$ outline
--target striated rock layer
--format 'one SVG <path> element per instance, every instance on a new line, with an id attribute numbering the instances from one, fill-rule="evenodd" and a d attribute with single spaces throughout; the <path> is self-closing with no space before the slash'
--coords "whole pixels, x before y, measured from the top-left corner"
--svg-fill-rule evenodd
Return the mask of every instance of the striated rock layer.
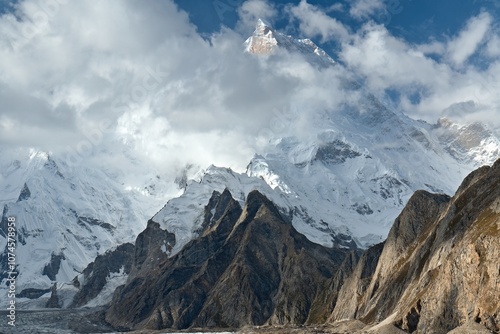
<path id="1" fill-rule="evenodd" d="M 247 325 L 305 323 L 311 312 L 311 307 L 323 284 L 332 278 L 347 254 L 348 250 L 327 248 L 311 242 L 282 217 L 274 205 L 264 196 L 256 191 L 249 193 L 243 210 L 227 189 L 226 190 L 221 194 L 214 193 L 215 200 L 210 201 L 213 207 L 206 216 L 200 236 L 189 243 L 173 257 L 157 261 L 154 266 L 150 260 L 149 266 L 131 269 L 135 274 L 130 276 L 126 285 L 117 290 L 105 319 L 115 326 L 123 328 L 149 328 L 153 329 L 170 328 L 182 329 L 192 327 L 239 327 Z M 142 253 L 139 249 L 137 244 L 135 254 Z"/>
<path id="2" fill-rule="evenodd" d="M 286 217 L 282 216 L 273 203 L 257 191 L 250 192 L 243 209 L 227 189 L 221 194 L 215 191 L 205 209 L 203 221 L 197 237 L 172 256 L 161 241 L 168 233 L 151 222 L 135 244 L 134 263 L 127 283 L 116 291 L 105 319 L 117 328 L 127 329 L 240 328 L 249 325 L 310 325 L 328 323 L 338 324 L 350 333 L 412 333 L 425 334 L 474 331 L 499 333 L 500 325 L 500 186 L 500 159 L 491 167 L 482 167 L 466 177 L 454 196 L 417 191 L 395 221 L 386 241 L 365 251 L 329 248 L 313 243 L 295 230 Z"/>
<path id="3" fill-rule="evenodd" d="M 359 319 L 366 323 L 391 322 L 408 333 L 444 333 L 471 322 L 480 323 L 490 331 L 498 332 L 500 328 L 500 235 L 500 159 L 491 167 L 482 167 L 468 176 L 451 199 L 443 195 L 435 195 L 421 191 L 415 193 L 392 227 L 368 284 L 357 274 L 365 264 L 360 261 L 352 274 L 338 292 L 338 301 L 330 317 L 331 321 L 343 319 Z M 373 248 L 366 252 L 374 252 Z"/>

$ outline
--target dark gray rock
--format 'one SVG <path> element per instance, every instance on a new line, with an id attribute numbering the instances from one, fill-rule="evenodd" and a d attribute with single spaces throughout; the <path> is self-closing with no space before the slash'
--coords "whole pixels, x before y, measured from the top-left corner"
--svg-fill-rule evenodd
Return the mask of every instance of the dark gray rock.
<path id="1" fill-rule="evenodd" d="M 22 298 L 37 299 L 43 295 L 47 293 L 53 291 L 50 289 L 42 289 L 30 288 L 26 288 L 28 289 L 24 289 L 18 294 L 16 294 L 17 299 L 18 298 Z"/>
<path id="2" fill-rule="evenodd" d="M 315 155 L 314 160 L 321 161 L 326 164 L 339 164 L 344 163 L 348 159 L 352 159 L 361 156 L 361 153 L 356 151 L 349 145 L 339 140 L 336 140 L 319 147 Z"/>
<path id="3" fill-rule="evenodd" d="M 130 328 L 173 328 L 182 329 L 192 327 L 238 327 L 246 325 L 305 323 L 308 318 L 311 308 L 322 284 L 331 278 L 349 251 L 328 248 L 312 243 L 281 216 L 276 207 L 264 196 L 256 191 L 250 193 L 243 211 L 227 190 L 219 196 L 213 196 L 214 202 L 211 207 L 216 208 L 214 215 L 220 218 L 206 225 L 199 238 L 193 240 L 172 258 L 156 262 L 155 266 L 143 267 L 133 274 L 125 286 L 116 292 L 106 318 L 112 325 Z"/>
<path id="4" fill-rule="evenodd" d="M 352 261 L 352 272 L 346 277 L 344 276 L 342 281 L 338 282 L 333 282 L 335 287 L 340 287 L 337 291 L 337 299 L 334 305 L 333 311 L 329 320 L 346 319 L 354 319 L 358 317 L 359 301 L 359 297 L 365 293 L 370 284 L 377 267 L 384 246 L 384 242 L 371 247 L 360 256 L 357 262 Z"/>
<path id="5" fill-rule="evenodd" d="M 162 229 L 158 223 L 149 219 L 146 229 L 137 236 L 135 244 L 133 262 L 132 273 L 141 270 L 143 266 L 147 268 L 155 265 L 156 261 L 160 260 L 164 260 L 168 258 L 167 254 L 161 249 L 163 246 L 167 252 L 170 252 L 175 245 L 176 241 L 175 238 L 175 234 L 169 232 L 169 231 Z"/>
<path id="6" fill-rule="evenodd" d="M 89 226 L 99 226 L 107 230 L 112 233 L 114 232 L 115 228 L 114 226 L 110 224 L 97 219 L 83 216 L 79 216 L 78 218 L 77 216 L 77 224 L 83 227 L 88 229 L 90 232 Z"/>
<path id="7" fill-rule="evenodd" d="M 62 304 L 58 296 L 57 291 L 57 283 L 54 283 L 51 289 L 51 296 L 47 302 L 46 305 L 47 308 L 61 308 L 62 306 Z"/>
<path id="8" fill-rule="evenodd" d="M 8 219 L 7 215 L 8 211 L 8 206 L 6 205 L 5 204 L 3 208 L 2 217 L 0 223 L 0 236 L 7 238 L 8 232 Z"/>
<path id="9" fill-rule="evenodd" d="M 70 307 L 78 307 L 83 306 L 98 295 L 103 289 L 107 282 L 107 277 L 112 273 L 119 273 L 123 267 L 124 274 L 129 274 L 133 263 L 134 245 L 130 243 L 126 243 L 119 246 L 115 249 L 98 256 L 95 261 L 89 264 L 83 272 L 84 277 L 83 281 L 83 285 L 79 282 L 77 277 L 73 280 L 73 284 L 80 288 L 76 295 L 74 296 L 73 301 Z"/>
<path id="10" fill-rule="evenodd" d="M 59 254 L 56 254 L 52 253 L 50 262 L 45 266 L 43 270 L 42 275 L 46 275 L 52 281 L 56 281 L 56 275 L 58 274 L 60 267 L 61 261 L 66 259 L 65 258 L 63 253 Z"/>
<path id="11" fill-rule="evenodd" d="M 29 199 L 31 195 L 31 193 L 26 183 L 24 183 L 24 185 L 17 200 L 17 202 L 20 202 Z"/>

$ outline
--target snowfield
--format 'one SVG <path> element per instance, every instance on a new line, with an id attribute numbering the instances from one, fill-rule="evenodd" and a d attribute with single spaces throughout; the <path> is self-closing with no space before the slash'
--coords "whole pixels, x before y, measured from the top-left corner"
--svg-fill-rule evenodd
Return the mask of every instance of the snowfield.
<path id="1" fill-rule="evenodd" d="M 341 67 L 309 40 L 297 40 L 274 31 L 260 21 L 257 29 L 245 46 L 248 52 L 270 55 L 278 48 L 302 55 L 307 62 L 322 69 L 339 68 L 339 80 L 349 98 L 333 110 L 318 110 L 307 114 L 309 101 L 294 101 L 294 109 L 278 120 L 280 128 L 293 128 L 306 114 L 309 132 L 298 135 L 283 135 L 277 128 L 272 132 L 265 150 L 255 155 L 245 171 L 236 172 L 224 167 L 210 166 L 189 179 L 186 172 L 176 181 L 164 175 L 122 143 L 102 144 L 78 165 L 71 164 L 64 156 L 35 150 L 15 150 L 0 146 L 0 208 L 3 212 L 0 233 L 0 247 L 3 251 L 7 245 L 4 223 L 10 215 L 16 217 L 18 238 L 16 249 L 17 293 L 29 288 L 42 295 L 41 299 L 18 298 L 23 307 L 42 307 L 51 294 L 46 291 L 56 284 L 63 297 L 63 306 L 67 306 L 76 290 L 71 282 L 95 257 L 126 242 L 133 242 L 150 218 L 176 235 L 176 243 L 168 255 L 173 255 L 197 235 L 203 219 L 203 211 L 214 191 L 222 192 L 226 187 L 241 204 L 251 190 L 258 190 L 274 202 L 297 230 L 314 242 L 331 247 L 364 248 L 384 240 L 394 220 L 415 190 L 421 189 L 452 194 L 466 175 L 480 165 L 493 163 L 500 155 L 500 140 L 482 124 L 457 124 L 443 118 L 436 125 L 414 120 L 400 112 L 391 110 L 349 77 Z M 127 279 L 125 275 L 118 273 L 109 279 L 103 295 L 92 301 L 91 305 L 103 305 L 111 298 L 112 290 Z M 0 308 L 7 305 L 7 288 L 4 281 L 0 285 Z M 6 271 L 6 256 L 0 262 L 2 272 Z"/>

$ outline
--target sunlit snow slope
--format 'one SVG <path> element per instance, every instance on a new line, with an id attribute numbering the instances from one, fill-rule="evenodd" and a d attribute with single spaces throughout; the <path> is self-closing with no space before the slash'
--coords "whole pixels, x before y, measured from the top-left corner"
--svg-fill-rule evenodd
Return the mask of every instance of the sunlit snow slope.
<path id="1" fill-rule="evenodd" d="M 348 99 L 333 110 L 317 111 L 308 115 L 308 121 L 314 130 L 300 136 L 274 136 L 266 152 L 255 156 L 249 164 L 245 174 L 238 174 L 212 166 L 200 183 L 192 182 L 181 197 L 171 201 L 152 219 L 177 235 L 177 251 L 195 235 L 203 219 L 203 208 L 209 200 L 212 190 L 222 191 L 226 187 L 241 200 L 251 189 L 258 189 L 275 202 L 290 219 L 296 228 L 311 240 L 329 246 L 352 247 L 366 247 L 384 239 L 393 221 L 414 191 L 421 189 L 452 194 L 466 175 L 480 165 L 493 163 L 500 154 L 500 140 L 482 124 L 460 125 L 443 118 L 435 125 L 412 119 L 401 113 L 390 110 L 352 78 L 322 50 L 309 40 L 295 39 L 275 31 L 259 19 L 253 35 L 245 43 L 246 51 L 259 56 L 284 51 L 301 55 L 309 63 L 322 69 L 335 66 L 342 77 L 338 78 Z M 280 128 L 289 128 L 309 110 L 306 100 L 293 112 L 279 118 Z M 270 186 L 262 187 L 262 180 Z"/>
<path id="2" fill-rule="evenodd" d="M 457 124 L 442 118 L 436 125 L 414 120 L 401 113 L 388 109 L 321 49 L 309 40 L 298 40 L 280 33 L 260 21 L 253 35 L 245 44 L 246 51 L 265 58 L 278 51 L 297 55 L 320 71 L 338 70 L 338 82 L 348 98 L 334 108 L 314 110 L 314 101 L 299 101 L 290 112 L 278 119 L 280 128 L 295 128 L 299 120 L 308 119 L 308 133 L 286 134 L 277 130 L 271 133 L 267 147 L 250 161 L 246 172 L 238 173 L 226 168 L 211 166 L 197 180 L 182 180 L 183 193 L 166 204 L 167 200 L 180 194 L 179 186 L 138 158 L 128 148 L 107 150 L 105 145 L 75 166 L 62 157 L 44 152 L 15 150 L 0 147 L 0 206 L 3 212 L 0 234 L 0 249 L 6 249 L 5 223 L 8 216 L 15 216 L 18 222 L 17 267 L 19 274 L 17 284 L 18 294 L 25 289 L 38 289 L 34 294 L 44 294 L 45 302 L 50 294 L 49 289 L 56 281 L 59 290 L 77 291 L 70 283 L 96 256 L 125 242 L 133 242 L 150 218 L 176 235 L 176 243 L 171 250 L 163 249 L 171 255 L 178 251 L 197 234 L 203 222 L 204 210 L 214 191 L 222 192 L 226 187 L 242 204 L 249 192 L 256 189 L 271 199 L 294 226 L 311 240 L 324 245 L 349 248 L 366 247 L 384 239 L 393 221 L 414 191 L 421 189 L 452 194 L 465 176 L 480 165 L 492 163 L 500 154 L 500 141 L 482 124 Z M 5 280 L 0 286 L 1 303 L 7 302 Z M 116 282 L 111 282 L 101 302 L 106 302 Z M 65 307 L 71 302 L 71 293 L 63 298 Z M 3 273 L 7 262 L 5 256 L 1 260 Z M 18 298 L 20 304 L 29 302 L 28 298 Z M 44 306 L 43 300 L 36 305 L 31 299 L 30 305 Z M 126 278 L 118 275 L 120 283 Z"/>
<path id="3" fill-rule="evenodd" d="M 164 180 L 145 164 L 141 164 L 126 152 L 98 152 L 101 156 L 105 155 L 112 160 L 113 155 L 122 157 L 127 162 L 117 166 L 91 163 L 91 157 L 84 163 L 73 165 L 68 160 L 38 151 L 13 150 L 2 147 L 0 154 L 2 156 L 0 173 L 0 208 L 3 212 L 0 233 L 0 248 L 4 251 L 6 244 L 5 234 L 7 217 L 16 217 L 18 241 L 15 252 L 18 276 L 16 283 L 16 291 L 19 295 L 26 288 L 48 290 L 55 281 L 60 284 L 70 284 L 73 278 L 100 254 L 122 243 L 134 241 L 136 237 L 145 227 L 146 221 L 164 204 L 171 192 L 176 186 Z M 3 252 L 1 278 L 5 278 L 7 252 Z M 0 284 L 0 295 L 6 296 L 6 284 Z M 18 303 L 29 302 L 28 298 L 19 298 Z M 8 302 L 7 298 L 1 297 L 2 302 Z"/>

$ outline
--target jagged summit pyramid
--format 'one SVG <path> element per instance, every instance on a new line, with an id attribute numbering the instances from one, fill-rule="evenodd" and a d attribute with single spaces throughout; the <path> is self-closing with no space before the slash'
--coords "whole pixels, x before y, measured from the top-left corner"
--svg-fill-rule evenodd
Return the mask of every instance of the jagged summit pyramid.
<path id="1" fill-rule="evenodd" d="M 274 30 L 260 19 L 258 19 L 253 35 L 247 39 L 245 43 L 246 51 L 255 54 L 271 54 L 276 48 L 278 44 L 277 40 L 274 36 Z"/>
<path id="2" fill-rule="evenodd" d="M 275 31 L 269 24 L 265 23 L 262 19 L 258 19 L 257 22 L 256 27 L 251 37 L 248 38 L 245 43 L 245 47 L 246 51 L 253 54 L 268 55 L 274 53 L 278 48 L 283 48 L 291 52 L 296 52 L 304 56 L 309 62 L 324 66 L 329 66 L 335 64 L 335 62 L 325 51 L 320 48 L 309 39 L 296 39 L 291 36 Z"/>

